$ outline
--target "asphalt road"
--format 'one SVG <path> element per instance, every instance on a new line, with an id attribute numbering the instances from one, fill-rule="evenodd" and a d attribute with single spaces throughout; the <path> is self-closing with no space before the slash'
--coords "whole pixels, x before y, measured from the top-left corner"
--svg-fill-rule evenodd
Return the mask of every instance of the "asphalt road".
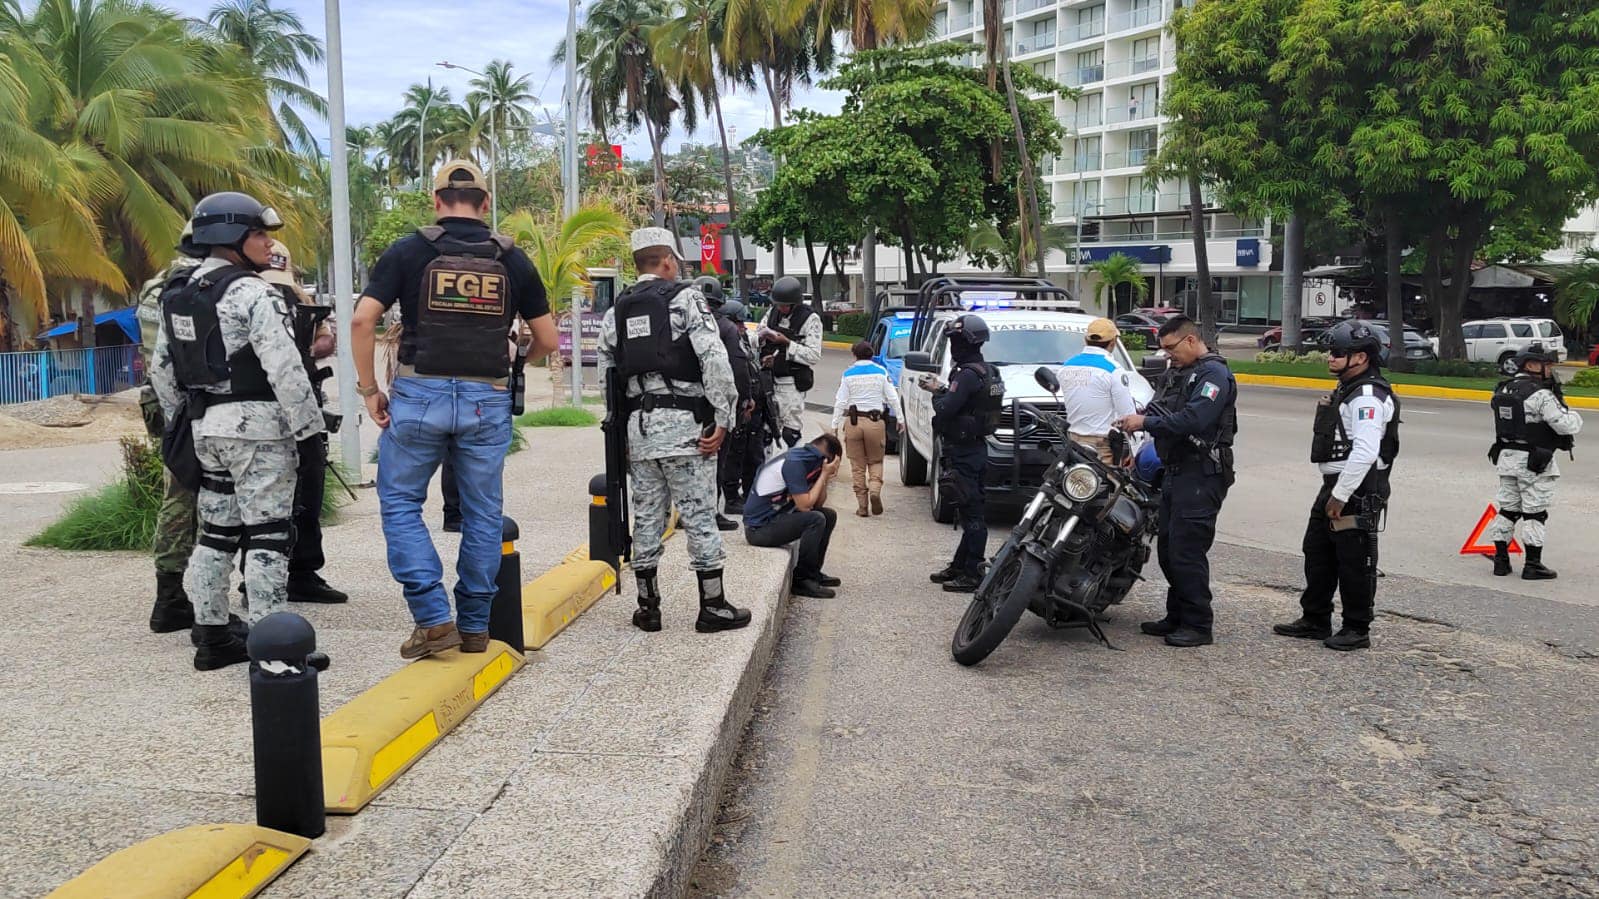
<path id="1" fill-rule="evenodd" d="M 1470 522 L 1444 521 L 1444 513 L 1483 503 L 1492 483 L 1482 452 L 1480 405 L 1414 402 L 1410 411 L 1371 652 L 1344 654 L 1270 635 L 1269 624 L 1297 615 L 1298 537 L 1315 482 L 1307 462 L 1309 394 L 1249 389 L 1244 396 L 1239 475 L 1215 554 L 1218 644 L 1197 650 L 1174 650 L 1136 633 L 1136 622 L 1159 615 L 1164 586 L 1156 570 L 1105 626 L 1120 652 L 1098 645 L 1083 631 L 1055 631 L 1028 615 L 990 660 L 970 670 L 953 663 L 947 645 L 966 598 L 937 591 L 924 576 L 945 562 L 957 536 L 927 517 L 925 488 L 905 489 L 890 477 L 883 518 L 854 518 L 846 487 L 832 504 L 844 510 L 827 567 L 846 581 L 836 600 L 796 600 L 724 800 L 713 840 L 695 875 L 695 895 L 1256 895 L 1378 893 L 1587 895 L 1599 890 L 1599 711 L 1599 609 L 1485 574 L 1486 562 L 1451 558 Z M 1550 551 L 1571 598 L 1587 569 L 1570 528 Z M 1571 465 L 1556 522 L 1593 506 L 1592 476 Z"/>

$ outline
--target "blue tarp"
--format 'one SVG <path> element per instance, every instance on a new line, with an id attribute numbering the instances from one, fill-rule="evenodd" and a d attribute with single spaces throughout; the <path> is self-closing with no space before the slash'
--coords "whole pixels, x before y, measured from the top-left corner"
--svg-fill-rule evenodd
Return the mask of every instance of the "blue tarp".
<path id="1" fill-rule="evenodd" d="M 138 343 L 142 339 L 135 306 L 98 314 L 94 320 L 96 326 L 112 323 L 118 324 L 131 342 Z M 53 327 L 35 338 L 41 340 L 64 336 L 76 333 L 78 326 L 77 320 Z"/>

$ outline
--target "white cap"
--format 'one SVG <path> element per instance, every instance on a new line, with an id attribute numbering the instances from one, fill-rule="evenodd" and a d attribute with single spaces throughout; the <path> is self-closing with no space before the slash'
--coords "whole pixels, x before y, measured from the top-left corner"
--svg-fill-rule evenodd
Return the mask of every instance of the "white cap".
<path id="1" fill-rule="evenodd" d="M 657 247 L 669 248 L 680 262 L 684 260 L 674 234 L 667 228 L 651 227 L 634 230 L 631 235 L 631 251 L 636 253 L 642 250 Z"/>

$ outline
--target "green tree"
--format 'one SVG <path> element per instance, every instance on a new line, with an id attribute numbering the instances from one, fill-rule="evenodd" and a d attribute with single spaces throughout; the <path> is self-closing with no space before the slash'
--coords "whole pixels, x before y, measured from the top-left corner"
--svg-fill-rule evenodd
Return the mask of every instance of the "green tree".
<path id="1" fill-rule="evenodd" d="M 1027 258 L 1022 254 L 1024 236 L 1020 221 L 1010 225 L 1002 232 L 993 222 L 985 220 L 973 225 L 964 250 L 973 261 L 983 267 L 1002 271 L 1018 277 L 1026 276 Z M 1075 230 L 1061 223 L 1050 223 L 1042 226 L 1041 256 L 1052 250 L 1068 251 L 1075 246 Z"/>
<path id="2" fill-rule="evenodd" d="M 280 137 L 303 154 L 319 157 L 321 150 L 295 105 L 307 107 L 321 119 L 327 118 L 326 100 L 308 86 L 309 78 L 306 65 L 323 61 L 324 52 L 321 40 L 304 30 L 304 23 L 294 11 L 274 7 L 269 0 L 224 0 L 211 8 L 206 20 L 218 40 L 235 45 L 252 61 L 271 98 L 277 104 L 273 110 Z"/>
<path id="3" fill-rule="evenodd" d="M 387 247 L 395 241 L 434 221 L 434 213 L 431 192 L 426 190 L 400 192 L 391 197 L 392 202 L 389 207 L 376 215 L 361 245 L 363 262 L 369 269 Z"/>
<path id="4" fill-rule="evenodd" d="M 1591 337 L 1594 333 L 1594 318 L 1599 309 L 1599 250 L 1588 249 L 1583 253 L 1581 262 L 1562 275 L 1557 282 L 1555 313 L 1561 324 L 1583 337 Z"/>
<path id="5" fill-rule="evenodd" d="M 1148 285 L 1141 273 L 1138 261 L 1121 253 L 1113 253 L 1107 259 L 1089 265 L 1090 270 L 1099 276 L 1095 288 L 1095 302 L 1109 314 L 1113 311 L 1112 306 L 1103 303 L 1103 296 L 1108 288 L 1114 304 L 1117 288 L 1127 284 L 1129 291 L 1128 299 L 1147 297 L 1149 290 Z"/>
<path id="6" fill-rule="evenodd" d="M 468 121 L 465 111 L 454 102 L 448 87 L 434 85 L 430 77 L 425 84 L 417 83 L 408 87 L 402 99 L 402 107 L 389 121 L 386 127 L 380 126 L 385 150 L 391 166 L 401 179 L 419 178 L 421 183 L 429 179 L 431 167 L 464 145 L 471 145 L 467 139 Z M 431 185 L 421 184 L 426 189 Z"/>

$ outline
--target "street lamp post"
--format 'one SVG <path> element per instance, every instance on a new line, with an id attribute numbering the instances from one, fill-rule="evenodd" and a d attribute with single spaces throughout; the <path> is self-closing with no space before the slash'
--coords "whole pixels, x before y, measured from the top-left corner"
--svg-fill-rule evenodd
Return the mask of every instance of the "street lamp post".
<path id="1" fill-rule="evenodd" d="M 495 94 L 493 81 L 484 73 L 468 67 L 442 60 L 436 65 L 448 69 L 458 69 L 481 77 L 488 86 L 488 94 L 490 103 L 491 125 L 490 141 L 491 145 L 490 188 L 491 212 L 491 230 L 497 231 L 497 123 L 496 112 L 497 98 Z"/>
<path id="2" fill-rule="evenodd" d="M 1079 209 L 1076 216 L 1076 238 L 1073 255 L 1073 288 L 1074 298 L 1080 303 L 1082 302 L 1081 281 L 1081 264 L 1082 252 L 1081 248 L 1082 236 L 1083 218 L 1090 209 L 1097 211 L 1103 208 L 1103 204 L 1096 203 L 1092 204 L 1084 203 Z"/>
<path id="3" fill-rule="evenodd" d="M 430 92 L 429 98 L 421 110 L 419 122 L 418 149 L 418 158 L 419 180 L 422 190 L 427 190 L 428 174 L 425 159 L 425 124 L 427 112 L 436 102 L 437 97 Z"/>
<path id="4" fill-rule="evenodd" d="M 349 472 L 360 473 L 362 469 L 358 412 L 364 410 L 356 395 L 356 377 L 351 341 L 353 261 L 347 149 L 343 83 L 339 0 L 325 0 L 326 36 L 331 168 L 332 239 L 333 257 L 331 276 L 336 311 L 338 380 L 340 406 L 345 424 L 340 433 L 344 464 Z"/>
<path id="5" fill-rule="evenodd" d="M 578 93 L 576 59 L 577 0 L 569 0 L 566 28 L 565 89 L 566 132 L 565 137 L 565 180 L 563 195 L 564 216 L 569 218 L 577 212 L 578 198 L 577 128 L 577 101 Z M 581 314 L 579 293 L 574 289 L 570 317 L 572 325 L 571 401 L 573 406 L 582 408 Z"/>

